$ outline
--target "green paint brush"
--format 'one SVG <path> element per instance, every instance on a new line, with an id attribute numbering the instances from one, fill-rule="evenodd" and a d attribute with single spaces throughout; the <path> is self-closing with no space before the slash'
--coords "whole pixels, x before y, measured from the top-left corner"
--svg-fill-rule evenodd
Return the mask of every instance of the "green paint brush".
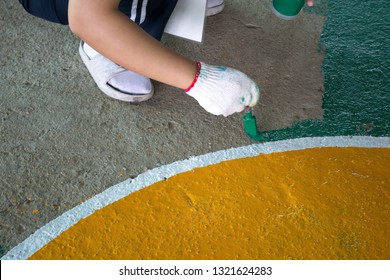
<path id="1" fill-rule="evenodd" d="M 263 136 L 261 134 L 258 130 L 257 127 L 256 118 L 253 114 L 252 112 L 252 108 L 248 106 L 248 107 L 245 108 L 245 114 L 243 120 L 244 126 L 244 130 L 248 136 L 252 139 L 256 141 L 264 142 L 268 140 Z"/>

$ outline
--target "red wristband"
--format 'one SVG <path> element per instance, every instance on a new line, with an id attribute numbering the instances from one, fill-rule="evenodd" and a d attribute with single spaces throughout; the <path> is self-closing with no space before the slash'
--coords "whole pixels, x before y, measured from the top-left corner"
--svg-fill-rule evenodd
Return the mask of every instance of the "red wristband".
<path id="1" fill-rule="evenodd" d="M 197 72 L 193 81 L 190 86 L 186 89 L 185 90 L 186 93 L 192 89 L 197 81 L 200 74 L 201 67 L 201 63 L 200 62 L 196 62 L 197 64 Z"/>

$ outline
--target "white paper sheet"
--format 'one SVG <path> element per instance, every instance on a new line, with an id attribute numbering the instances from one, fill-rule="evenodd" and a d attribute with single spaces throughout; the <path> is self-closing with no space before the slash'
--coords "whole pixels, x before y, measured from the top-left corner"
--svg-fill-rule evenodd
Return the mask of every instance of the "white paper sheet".
<path id="1" fill-rule="evenodd" d="M 177 4 L 167 24 L 165 29 L 165 33 L 193 41 L 202 42 L 203 38 L 207 0 L 178 0 Z"/>

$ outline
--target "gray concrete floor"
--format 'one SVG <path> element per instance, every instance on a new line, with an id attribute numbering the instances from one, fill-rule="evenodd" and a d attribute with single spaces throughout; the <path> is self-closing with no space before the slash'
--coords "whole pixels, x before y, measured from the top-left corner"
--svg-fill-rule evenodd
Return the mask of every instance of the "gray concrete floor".
<path id="1" fill-rule="evenodd" d="M 242 114 L 237 114 L 226 118 L 210 115 L 191 98 L 180 90 L 155 82 L 156 94 L 150 101 L 137 105 L 120 102 L 109 98 L 99 91 L 79 57 L 77 49 L 79 41 L 66 26 L 56 25 L 28 15 L 15 0 L 1 0 L 0 5 L 0 33 L 2 37 L 0 44 L 0 123 L 0 155 L 0 254 L 4 253 L 22 241 L 39 228 L 64 212 L 113 185 L 155 167 L 193 156 L 224 149 L 252 144 L 242 129 Z M 163 44 L 195 60 L 200 60 L 210 64 L 231 66 L 246 73 L 259 83 L 262 93 L 261 104 L 254 109 L 262 130 L 273 130 L 290 126 L 293 121 L 323 117 L 321 108 L 323 81 L 321 67 L 323 56 L 319 41 L 325 17 L 310 13 L 303 13 L 295 21 L 284 21 L 275 17 L 270 10 L 270 1 L 249 1 L 227 0 L 224 12 L 207 19 L 204 44 L 197 44 L 166 35 L 163 39 Z"/>

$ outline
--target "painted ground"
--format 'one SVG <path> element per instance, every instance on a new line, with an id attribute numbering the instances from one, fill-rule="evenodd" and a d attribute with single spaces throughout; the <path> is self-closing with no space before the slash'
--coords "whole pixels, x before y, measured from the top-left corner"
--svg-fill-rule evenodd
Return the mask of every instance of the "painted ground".
<path id="1" fill-rule="evenodd" d="M 263 132 L 270 142 L 195 157 L 145 172 L 136 178 L 112 187 L 64 214 L 38 231 L 5 255 L 3 259 L 259 259 L 390 259 L 389 229 L 390 163 L 389 62 L 389 12 L 383 1 L 354 1 L 353 5 L 346 1 L 329 1 L 322 42 L 327 54 L 323 66 L 325 80 L 323 101 L 324 119 L 299 122 L 286 129 Z"/>
<path id="2" fill-rule="evenodd" d="M 331 137 L 327 138 L 309 138 L 260 144 L 218 152 L 178 162 L 149 171 L 133 180 L 126 181 L 91 199 L 61 216 L 38 231 L 31 237 L 7 254 L 4 258 L 59 259 L 315 259 L 388 259 L 390 250 L 388 239 L 390 224 L 389 214 L 390 178 L 390 139 L 369 137 Z"/>

